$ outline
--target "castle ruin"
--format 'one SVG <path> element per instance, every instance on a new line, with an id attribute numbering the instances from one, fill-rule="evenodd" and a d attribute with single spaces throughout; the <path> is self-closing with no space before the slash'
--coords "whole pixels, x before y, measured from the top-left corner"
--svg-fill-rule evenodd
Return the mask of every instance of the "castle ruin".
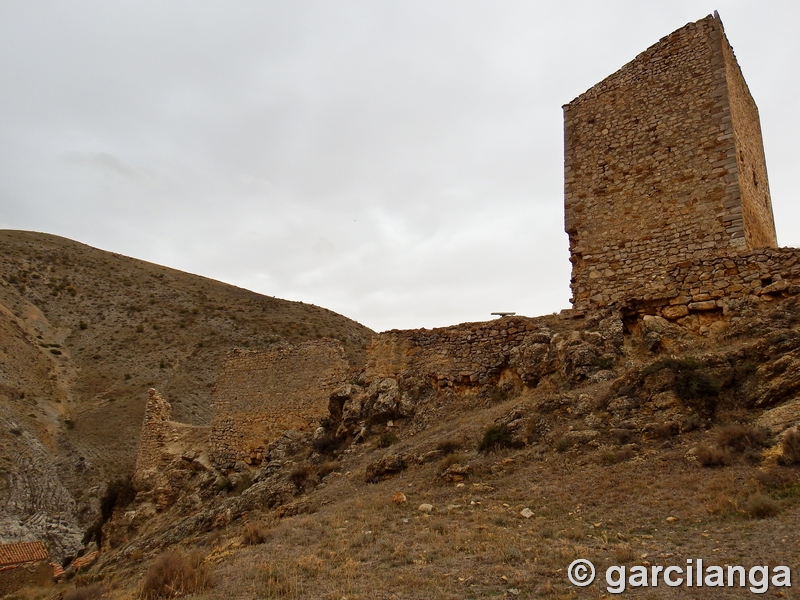
<path id="1" fill-rule="evenodd" d="M 447 328 L 387 331 L 374 336 L 367 348 L 366 383 L 393 380 L 402 394 L 421 381 L 435 392 L 458 390 L 478 394 L 499 386 L 536 387 L 543 378 L 556 373 L 563 381 L 601 381 L 622 350 L 622 315 L 658 315 L 702 332 L 701 319 L 716 320 L 734 300 L 745 299 L 762 302 L 800 293 L 800 249 L 777 247 L 758 113 L 717 14 L 677 30 L 565 106 L 565 226 L 571 246 L 573 310 L 536 318 L 510 316 L 484 323 L 465 323 Z M 260 351 L 232 350 L 213 389 L 212 428 L 196 428 L 171 421 L 170 406 L 153 390 L 148 402 L 136 470 L 138 480 L 157 478 L 167 461 L 188 445 L 204 448 L 216 468 L 223 471 L 261 464 L 270 445 L 286 430 L 311 431 L 327 414 L 332 395 L 347 379 L 349 368 L 341 345 L 336 340 L 321 340 L 293 346 L 284 344 Z"/>
<path id="2" fill-rule="evenodd" d="M 778 251 L 758 112 L 716 13 L 668 35 L 613 74 L 564 106 L 565 152 L 565 228 L 569 236 L 572 270 L 572 303 L 577 310 L 637 301 L 648 313 L 672 305 L 666 316 L 681 317 L 692 311 L 722 308 L 722 299 L 760 292 L 763 288 L 792 275 L 797 253 Z"/>

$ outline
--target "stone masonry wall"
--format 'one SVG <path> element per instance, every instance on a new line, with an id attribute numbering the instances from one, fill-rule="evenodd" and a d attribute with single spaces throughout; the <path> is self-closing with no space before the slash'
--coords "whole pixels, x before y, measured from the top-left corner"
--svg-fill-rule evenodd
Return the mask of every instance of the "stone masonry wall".
<path id="1" fill-rule="evenodd" d="M 219 469 L 232 468 L 238 460 L 250 464 L 259 464 L 269 443 L 287 429 L 308 430 L 316 427 L 320 419 L 327 414 L 329 397 L 334 389 L 344 383 L 349 369 L 343 348 L 337 341 L 325 339 L 293 346 L 286 345 L 266 351 L 233 350 L 228 356 L 212 393 L 214 402 L 210 443 L 212 460 Z"/>
<path id="2" fill-rule="evenodd" d="M 511 316 L 486 322 L 470 323 L 429 330 L 393 330 L 374 335 L 367 350 L 366 381 L 373 382 L 389 379 L 396 379 L 400 389 L 412 389 L 421 384 L 426 384 L 438 390 L 449 388 L 480 391 L 486 386 L 536 387 L 544 376 L 557 372 L 567 381 L 576 381 L 589 377 L 618 356 L 622 342 L 622 322 L 618 314 L 611 312 L 604 314 L 597 312 L 585 319 L 575 319 L 567 312 L 560 315 L 550 315 L 534 318 Z"/>
<path id="3" fill-rule="evenodd" d="M 777 242 L 772 210 L 758 110 L 727 39 L 723 34 L 721 40 L 723 55 L 725 63 L 728 98 L 734 137 L 734 145 L 737 150 L 737 169 L 741 198 L 742 216 L 747 248 L 773 247 L 777 246 Z"/>
<path id="4" fill-rule="evenodd" d="M 642 295 L 642 286 L 661 285 L 665 273 L 679 263 L 713 254 L 776 245 L 757 111 L 717 17 L 711 16 L 675 31 L 564 107 L 565 129 L 565 227 L 570 239 L 573 303 L 577 309 L 607 305 Z"/>
<path id="5" fill-rule="evenodd" d="M 654 314 L 660 312 L 669 319 L 678 319 L 691 313 L 718 310 L 723 311 L 729 301 L 749 297 L 753 299 L 768 301 L 776 298 L 800 293 L 800 249 L 788 248 L 764 248 L 755 250 L 728 253 L 675 264 L 664 272 L 659 291 L 641 294 L 631 302 L 641 312 Z"/>
<path id="6" fill-rule="evenodd" d="M 406 373 L 432 380 L 440 387 L 455 385 L 478 385 L 496 383 L 509 363 L 512 350 L 520 346 L 527 339 L 540 339 L 549 342 L 549 335 L 541 335 L 546 330 L 541 319 L 514 316 L 486 322 L 469 323 L 443 328 L 387 331 L 373 337 L 367 349 L 366 380 L 373 381 Z"/>
<path id="7" fill-rule="evenodd" d="M 154 487 L 163 482 L 165 465 L 173 458 L 188 450 L 205 451 L 210 428 L 176 422 L 171 420 L 172 415 L 171 406 L 156 390 L 151 388 L 146 406 L 133 480 L 134 486 L 141 489 Z"/>

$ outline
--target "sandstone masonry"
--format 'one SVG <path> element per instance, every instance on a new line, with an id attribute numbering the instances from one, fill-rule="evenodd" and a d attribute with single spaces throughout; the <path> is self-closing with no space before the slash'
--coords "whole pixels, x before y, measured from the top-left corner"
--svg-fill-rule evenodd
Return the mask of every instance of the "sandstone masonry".
<path id="1" fill-rule="evenodd" d="M 221 469 L 232 468 L 239 460 L 251 466 L 260 464 L 268 445 L 284 431 L 291 429 L 303 431 L 316 429 L 320 418 L 326 416 L 330 394 L 345 381 L 349 368 L 343 348 L 337 341 L 325 339 L 293 346 L 287 345 L 264 351 L 233 350 L 228 356 L 212 394 L 214 402 L 210 443 L 211 455 L 215 465 Z"/>
<path id="2" fill-rule="evenodd" d="M 671 301 L 685 296 L 699 303 L 696 297 L 744 293 L 742 288 L 754 289 L 750 277 L 761 268 L 763 260 L 747 266 L 748 257 L 769 256 L 773 270 L 788 272 L 793 254 L 751 254 L 752 249 L 777 247 L 758 113 L 718 17 L 713 15 L 675 31 L 564 107 L 565 129 L 565 227 L 570 239 L 573 305 L 579 309 L 623 303 L 635 299 Z M 724 256 L 710 274 L 707 261 Z"/>

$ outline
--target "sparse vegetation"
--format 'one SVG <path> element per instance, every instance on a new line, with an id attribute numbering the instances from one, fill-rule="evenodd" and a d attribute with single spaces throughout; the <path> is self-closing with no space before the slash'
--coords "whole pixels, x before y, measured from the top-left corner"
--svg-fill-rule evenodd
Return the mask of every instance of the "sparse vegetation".
<path id="1" fill-rule="evenodd" d="M 438 468 L 438 472 L 440 475 L 444 473 L 451 466 L 455 464 L 459 464 L 461 458 L 456 454 L 447 454 L 439 463 Z"/>
<path id="2" fill-rule="evenodd" d="M 489 427 L 485 430 L 478 446 L 478 451 L 485 453 L 496 451 L 505 448 L 510 448 L 513 444 L 512 434 L 506 424 L 497 424 Z"/>
<path id="3" fill-rule="evenodd" d="M 63 593 L 62 600 L 103 600 L 105 597 L 105 589 L 103 585 L 98 583 L 76 587 L 72 589 L 68 590 Z"/>
<path id="4" fill-rule="evenodd" d="M 452 438 L 448 438 L 437 442 L 436 449 L 446 456 L 447 455 L 452 454 L 461 450 L 462 445 L 460 441 L 456 439 Z"/>
<path id="5" fill-rule="evenodd" d="M 318 466 L 317 472 L 317 476 L 321 479 L 323 479 L 327 476 L 339 470 L 341 465 L 335 461 L 325 461 Z"/>
<path id="6" fill-rule="evenodd" d="M 325 423 L 328 433 L 311 441 L 313 428 L 300 431 L 286 450 L 265 448 L 257 486 L 238 497 L 250 479 L 228 468 L 229 479 L 206 471 L 198 461 L 176 455 L 169 483 L 204 482 L 169 499 L 165 489 L 141 489 L 141 502 L 121 511 L 122 502 L 108 502 L 115 520 L 106 523 L 105 557 L 97 564 L 109 597 L 168 597 L 351 598 L 388 596 L 441 598 L 530 597 L 540 594 L 562 599 L 574 594 L 563 577 L 564 566 L 580 555 L 627 565 L 669 554 L 701 556 L 724 534 L 724 553 L 768 541 L 776 557 L 791 559 L 791 544 L 774 543 L 800 501 L 800 443 L 790 431 L 780 441 L 782 466 L 771 463 L 777 447 L 767 452 L 761 469 L 750 464 L 773 442 L 765 432 L 748 424 L 765 410 L 752 410 L 756 396 L 777 380 L 782 364 L 793 370 L 788 351 L 749 346 L 766 343 L 764 335 L 732 332 L 723 349 L 710 336 L 694 347 L 690 335 L 662 351 L 702 352 L 703 359 L 662 361 L 644 377 L 638 365 L 653 355 L 621 355 L 610 363 L 595 359 L 590 368 L 610 367 L 628 389 L 615 388 L 616 379 L 576 384 L 560 372 L 540 377 L 515 400 L 512 386 L 426 388 L 414 398 L 419 412 L 384 429 L 385 420 L 375 420 L 368 443 L 352 444 L 352 432 L 335 438 L 342 416 Z M 142 413 L 130 409 L 145 383 L 164 391 L 180 421 L 199 405 L 197 423 L 207 422 L 207 399 L 218 363 L 229 345 L 266 347 L 283 331 L 293 341 L 325 331 L 345 337 L 338 326 L 303 326 L 295 316 L 245 332 L 234 329 L 228 315 L 236 312 L 237 328 L 283 309 L 257 301 L 248 313 L 246 300 L 192 292 L 191 301 L 173 296 L 168 277 L 126 276 L 126 299 L 118 303 L 107 287 L 75 283 L 80 295 L 46 299 L 55 315 L 58 302 L 67 302 L 71 310 L 58 325 L 74 329 L 80 317 L 92 325 L 53 346 L 50 336 L 33 337 L 37 356 L 59 348 L 82 369 L 74 403 L 59 407 L 64 441 L 90 438 L 111 422 L 115 432 L 139 431 Z M 183 559 L 204 571 L 213 564 L 217 590 L 181 591 L 171 583 L 147 596 L 139 576 L 154 547 L 202 548 L 208 561 Z M 20 406 L 17 436 L 7 433 L 2 441 L 13 448 L 36 434 L 35 414 L 46 425 L 42 390 L 29 383 L 7 389 L 10 407 Z M 85 491 L 92 492 L 91 475 L 99 470 L 95 452 L 80 460 L 74 455 L 55 457 L 69 478 L 86 478 Z M 590 321 L 551 316 L 547 326 L 556 334 L 582 334 Z M 39 283 L 29 274 L 30 300 L 46 296 L 47 270 Z M 0 452 L 0 487 L 6 483 L 12 452 Z M 676 390 L 675 374 L 684 372 L 686 389 L 700 392 L 682 398 Z M 685 459 L 691 447 L 701 465 L 728 468 L 691 469 Z M 159 336 L 133 334 L 138 322 L 147 331 L 155 321 L 160 325 Z M 126 454 L 116 451 L 100 466 L 108 472 Z M 353 371 L 347 382 L 364 387 L 365 373 Z M 95 415 L 84 406 L 107 407 L 113 398 L 113 409 Z M 78 312 L 89 295 L 97 304 L 84 313 Z M 782 344 L 794 343 L 795 335 L 771 337 Z M 73 580 L 88 581 L 98 575 L 91 569 Z M 167 579 L 168 567 L 161 567 L 152 580 Z M 205 318 L 214 319 L 214 326 L 203 330 Z M 127 409 L 134 417 L 113 419 Z M 147 295 L 157 288 L 158 302 Z"/>
<path id="7" fill-rule="evenodd" d="M 761 492 L 756 492 L 748 497 L 743 507 L 743 512 L 748 516 L 752 518 L 764 518 L 773 516 L 779 512 L 781 507 L 780 502 Z"/>
<path id="8" fill-rule="evenodd" d="M 695 450 L 696 457 L 700 465 L 704 467 L 723 467 L 732 464 L 734 460 L 733 454 L 729 448 L 721 448 L 715 445 L 702 443 L 698 445 Z"/>
<path id="9" fill-rule="evenodd" d="M 723 427 L 717 431 L 716 440 L 717 445 L 723 448 L 728 448 L 735 452 L 743 453 L 747 450 L 756 449 L 760 448 L 764 446 L 768 437 L 768 432 L 762 428 L 749 425 L 734 424 Z"/>
<path id="10" fill-rule="evenodd" d="M 315 474 L 315 470 L 313 466 L 305 462 L 295 465 L 292 469 L 289 475 L 289 480 L 294 484 L 296 488 L 301 489 L 309 482 L 312 480 Z"/>
<path id="11" fill-rule="evenodd" d="M 261 522 L 250 522 L 245 527 L 242 535 L 242 539 L 245 544 L 252 545 L 262 544 L 269 538 L 269 529 L 265 523 Z"/>
<path id="12" fill-rule="evenodd" d="M 144 600 L 179 597 L 192 593 L 200 592 L 211 587 L 213 582 L 210 571 L 199 552 L 186 555 L 174 550 L 166 552 L 156 559 L 150 567 L 140 589 L 139 597 Z"/>
<path id="13" fill-rule="evenodd" d="M 570 449 L 573 445 L 573 441 L 567 436 L 560 436 L 554 440 L 554 447 L 557 452 L 561 453 L 565 452 Z"/>
<path id="14" fill-rule="evenodd" d="M 398 439 L 396 435 L 392 432 L 385 432 L 380 435 L 376 444 L 378 448 L 387 448 L 394 444 Z"/>
<path id="15" fill-rule="evenodd" d="M 642 377 L 647 377 L 665 369 L 672 373 L 672 391 L 688 406 L 706 414 L 714 414 L 721 387 L 720 383 L 712 376 L 704 363 L 697 359 L 689 357 L 680 359 L 674 358 L 661 359 L 642 370 Z"/>
<path id="16" fill-rule="evenodd" d="M 781 454 L 779 458 L 780 464 L 787 466 L 796 466 L 800 465 L 800 432 L 796 427 L 785 432 L 781 440 Z"/>

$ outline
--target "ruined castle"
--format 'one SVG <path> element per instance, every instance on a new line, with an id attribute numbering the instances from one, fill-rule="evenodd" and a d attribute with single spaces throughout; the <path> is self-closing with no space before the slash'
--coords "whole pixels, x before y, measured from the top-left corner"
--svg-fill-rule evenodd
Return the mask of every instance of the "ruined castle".
<path id="1" fill-rule="evenodd" d="M 724 315 L 731 304 L 745 300 L 761 302 L 800 292 L 800 250 L 777 247 L 758 112 L 716 13 L 668 35 L 616 72 L 564 106 L 565 150 L 565 227 L 569 237 L 574 309 L 542 318 L 510 317 L 431 330 L 388 331 L 374 336 L 368 348 L 364 382 L 376 385 L 377 403 L 389 406 L 410 389 L 408 381 L 421 382 L 437 391 L 456 388 L 468 392 L 505 385 L 536 387 L 542 377 L 558 371 L 565 381 L 603 377 L 604 368 L 622 351 L 622 316 L 657 315 L 703 333 L 703 324 Z M 231 351 L 213 392 L 214 410 L 211 428 L 191 428 L 170 421 L 169 406 L 153 391 L 148 404 L 137 466 L 138 481 L 158 474 L 164 460 L 179 453 L 182 442 L 191 441 L 218 470 L 260 465 L 269 445 L 287 429 L 310 430 L 326 415 L 350 369 L 339 344 L 330 339 L 294 347 L 282 346 L 266 351 Z M 576 323 L 554 334 L 553 319 Z M 604 309 L 606 313 L 587 316 L 590 309 Z"/>

